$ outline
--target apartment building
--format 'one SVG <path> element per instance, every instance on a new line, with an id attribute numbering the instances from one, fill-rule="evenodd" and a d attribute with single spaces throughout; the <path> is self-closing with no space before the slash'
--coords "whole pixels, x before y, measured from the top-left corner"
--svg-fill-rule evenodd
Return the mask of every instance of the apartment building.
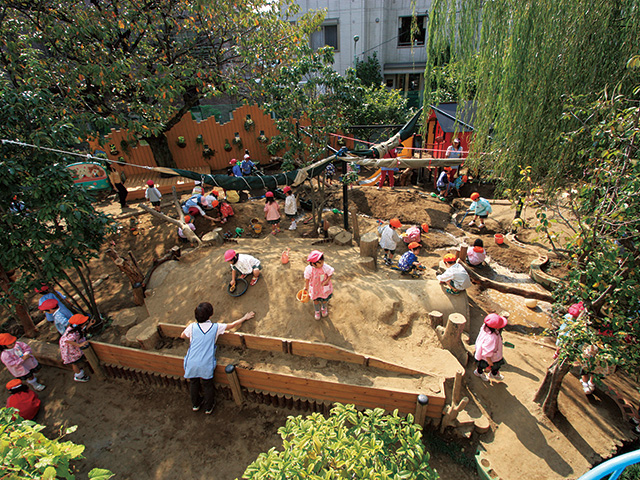
<path id="1" fill-rule="evenodd" d="M 380 63 L 385 84 L 390 88 L 401 90 L 413 106 L 421 105 L 424 86 L 424 72 L 426 60 L 426 32 L 430 2 L 429 0 L 296 0 L 301 8 L 301 14 L 313 10 L 327 10 L 326 16 L 320 30 L 312 35 L 311 44 L 315 49 L 328 44 L 335 48 L 335 61 L 334 68 L 341 73 L 354 66 L 355 59 L 364 60 L 375 52 Z M 411 38 L 412 4 L 415 3 L 415 12 L 417 20 L 418 34 Z"/>

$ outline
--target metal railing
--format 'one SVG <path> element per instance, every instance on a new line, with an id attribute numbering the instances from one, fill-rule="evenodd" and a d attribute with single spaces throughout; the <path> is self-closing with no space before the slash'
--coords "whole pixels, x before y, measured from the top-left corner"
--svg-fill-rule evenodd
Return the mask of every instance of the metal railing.
<path id="1" fill-rule="evenodd" d="M 616 480 L 628 466 L 638 463 L 640 463 L 640 450 L 636 450 L 613 458 L 599 465 L 586 473 L 577 480 L 597 480 L 605 478 L 609 480 Z"/>

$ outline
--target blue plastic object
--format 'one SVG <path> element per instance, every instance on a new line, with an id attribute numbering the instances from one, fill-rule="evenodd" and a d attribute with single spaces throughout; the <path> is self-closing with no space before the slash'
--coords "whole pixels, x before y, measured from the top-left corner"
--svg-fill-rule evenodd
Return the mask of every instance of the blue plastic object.
<path id="1" fill-rule="evenodd" d="M 606 477 L 610 480 L 617 480 L 627 466 L 640 463 L 640 450 L 636 450 L 613 458 L 597 466 L 580 477 L 578 480 L 598 480 Z"/>

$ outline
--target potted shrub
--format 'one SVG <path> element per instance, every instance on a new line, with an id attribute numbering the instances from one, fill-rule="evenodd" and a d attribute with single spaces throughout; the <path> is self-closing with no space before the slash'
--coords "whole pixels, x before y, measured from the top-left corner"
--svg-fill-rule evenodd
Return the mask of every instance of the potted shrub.
<path id="1" fill-rule="evenodd" d="M 214 156 L 215 154 L 215 150 L 210 148 L 207 144 L 204 144 L 203 151 L 203 157 L 207 159 L 208 159 Z"/>
<path id="2" fill-rule="evenodd" d="M 120 146 L 123 152 L 123 153 L 128 154 L 129 152 L 129 148 L 130 146 L 128 141 L 124 139 L 123 138 L 120 142 Z"/>
<path id="3" fill-rule="evenodd" d="M 201 134 L 196 137 L 196 142 L 197 144 L 201 144 L 205 143 L 203 141 L 203 134 L 202 136 Z"/>
<path id="4" fill-rule="evenodd" d="M 238 149 L 242 149 L 242 141 L 240 137 L 238 132 L 236 132 L 232 142 Z"/>
<path id="5" fill-rule="evenodd" d="M 225 139 L 224 149 L 226 152 L 230 152 L 232 148 L 228 140 L 229 139 Z"/>
<path id="6" fill-rule="evenodd" d="M 119 152 L 114 144 L 110 144 L 109 146 L 110 152 L 112 155 L 117 155 Z"/>
<path id="7" fill-rule="evenodd" d="M 255 123 L 253 119 L 252 119 L 250 115 L 246 115 L 246 118 L 244 122 L 244 127 L 246 131 L 250 131 L 254 129 L 255 125 Z"/>
<path id="8" fill-rule="evenodd" d="M 176 142 L 179 147 L 182 148 L 186 147 L 186 141 L 184 137 L 185 136 L 179 136 Z"/>
<path id="9" fill-rule="evenodd" d="M 258 141 L 259 142 L 263 144 L 267 144 L 269 140 L 268 137 L 265 136 L 264 131 L 261 130 L 259 135 L 257 139 Z"/>

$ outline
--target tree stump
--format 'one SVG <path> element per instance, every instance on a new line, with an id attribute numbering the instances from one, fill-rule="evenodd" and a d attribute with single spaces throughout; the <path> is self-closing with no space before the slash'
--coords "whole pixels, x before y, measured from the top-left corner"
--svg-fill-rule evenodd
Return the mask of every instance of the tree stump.
<path id="1" fill-rule="evenodd" d="M 352 243 L 352 234 L 344 230 L 341 232 L 333 238 L 333 242 L 337 245 L 344 246 L 350 246 Z"/>
<path id="2" fill-rule="evenodd" d="M 461 262 L 464 262 L 466 260 L 467 256 L 468 245 L 464 243 L 463 242 L 460 246 L 460 248 L 458 254 L 458 258 L 459 258 Z"/>
<path id="3" fill-rule="evenodd" d="M 437 335 L 444 349 L 450 351 L 463 367 L 467 365 L 468 357 L 466 351 L 463 345 L 461 337 L 467 322 L 464 316 L 460 314 L 454 313 L 449 316 L 446 327 L 438 326 L 436 330 Z"/>
<path id="4" fill-rule="evenodd" d="M 353 236 L 356 243 L 360 242 L 360 234 L 359 225 L 356 212 L 356 211 L 355 207 L 354 209 L 350 211 L 351 221 L 352 219 L 352 224 Z"/>
<path id="5" fill-rule="evenodd" d="M 379 244 L 379 240 L 376 231 L 370 231 L 362 236 L 359 241 L 360 251 L 360 257 L 371 257 L 377 259 Z"/>
<path id="6" fill-rule="evenodd" d="M 329 238 L 333 240 L 339 233 L 346 231 L 342 228 L 337 226 L 332 226 L 327 229 L 328 236 Z"/>
<path id="7" fill-rule="evenodd" d="M 443 315 L 441 312 L 437 311 L 433 311 L 428 314 L 431 324 L 432 328 L 436 329 L 435 328 L 444 324 L 443 319 Z"/>
<path id="8" fill-rule="evenodd" d="M 375 259 L 371 257 L 363 257 L 359 259 L 358 260 L 357 264 L 363 268 L 363 269 L 374 272 L 377 271 L 377 267 Z"/>
<path id="9" fill-rule="evenodd" d="M 456 420 L 458 415 L 461 410 L 465 408 L 469 401 L 468 397 L 464 397 L 457 405 L 453 404 L 445 408 L 440 427 L 440 433 L 443 433 L 446 427 L 455 425 Z"/>

